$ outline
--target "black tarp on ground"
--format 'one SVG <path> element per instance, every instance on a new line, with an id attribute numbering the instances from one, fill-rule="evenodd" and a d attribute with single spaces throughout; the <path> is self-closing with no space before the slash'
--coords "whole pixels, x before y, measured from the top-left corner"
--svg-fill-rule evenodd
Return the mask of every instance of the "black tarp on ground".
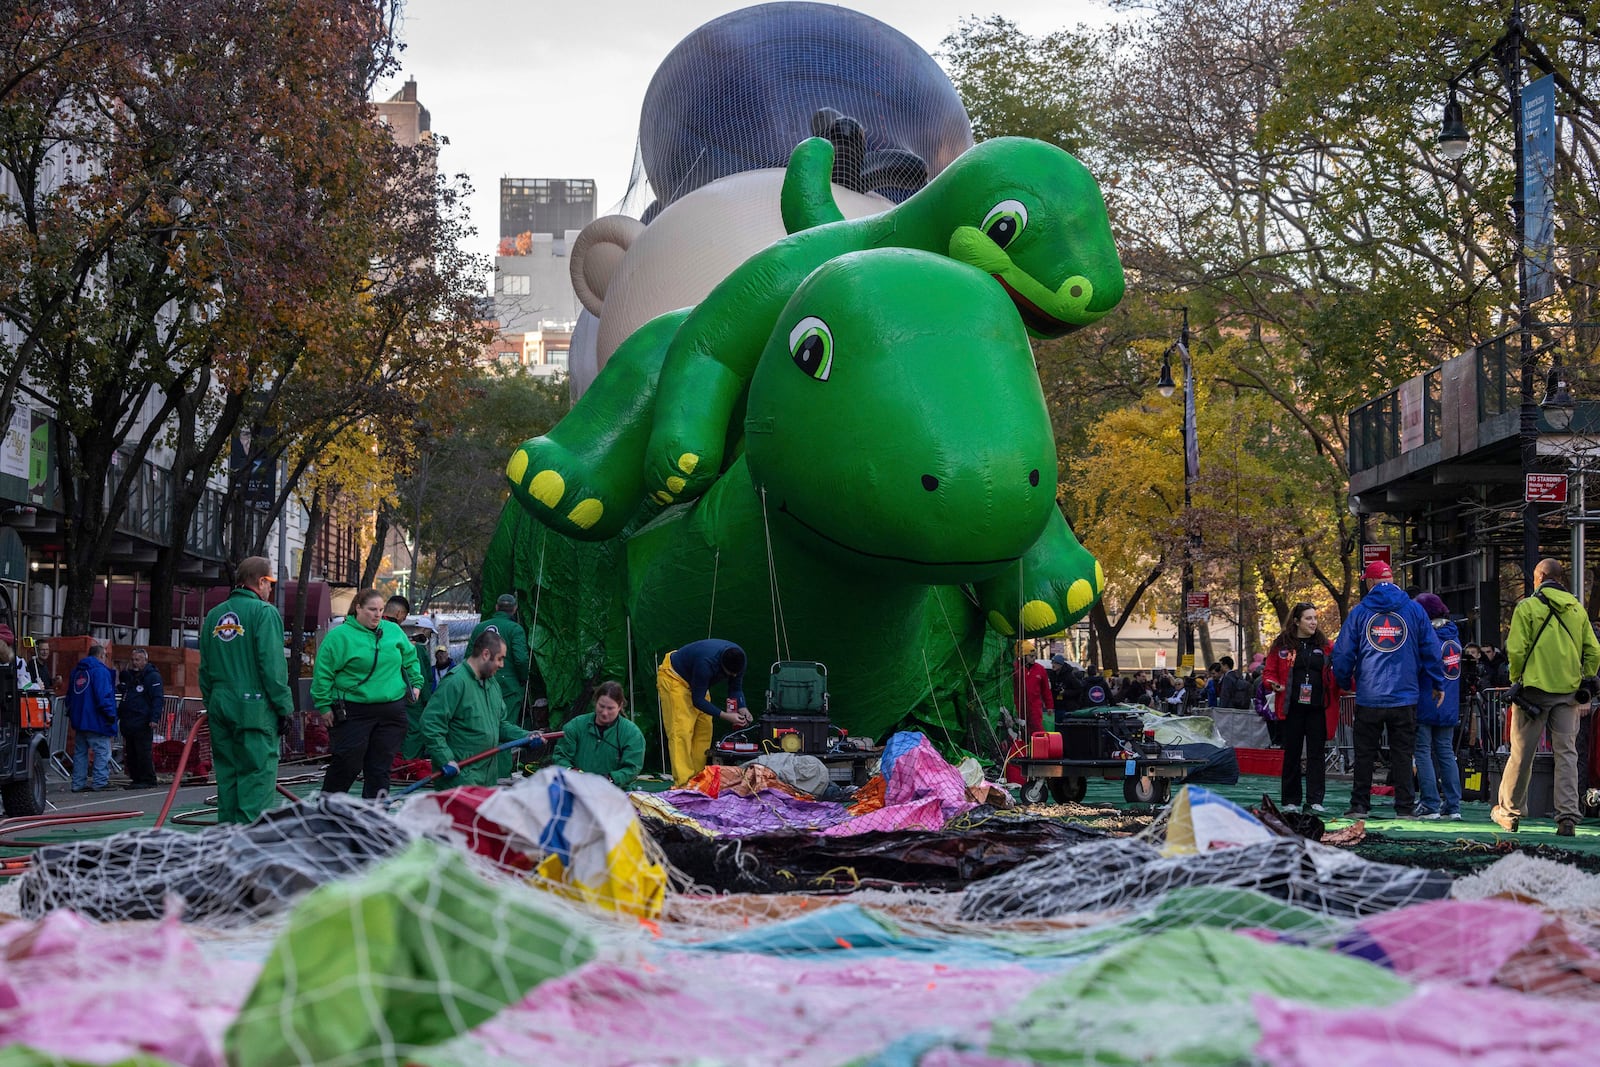
<path id="1" fill-rule="evenodd" d="M 101 839 L 40 847 L 19 883 L 23 916 L 34 919 L 55 908 L 69 908 L 99 921 L 160 918 L 165 912 L 167 897 L 181 897 L 185 921 L 206 920 L 218 925 L 243 924 L 287 908 L 299 895 L 323 883 L 356 872 L 404 847 L 413 837 L 377 808 L 344 796 L 323 795 L 314 801 L 272 810 L 248 826 L 217 826 L 195 833 L 166 830 L 132 830 Z"/>
<path id="2" fill-rule="evenodd" d="M 1206 761 L 1188 773 L 1183 779 L 1185 783 L 1231 785 L 1238 784 L 1240 772 L 1235 751 L 1232 747 L 1220 747 L 1207 744 L 1197 743 L 1179 746 L 1185 759 L 1200 759 Z"/>
<path id="3" fill-rule="evenodd" d="M 1163 857 L 1153 843 L 1124 837 L 1065 848 L 968 888 L 959 917 L 970 920 L 1057 916 L 1075 912 L 1134 907 L 1151 902 L 1169 890 L 1187 886 L 1220 886 L 1248 888 L 1324 914 L 1359 916 L 1448 895 L 1452 879 L 1446 872 L 1370 862 L 1350 853 L 1292 837 L 1198 854 Z"/>
<path id="4" fill-rule="evenodd" d="M 991 818 L 972 828 L 931 831 L 871 832 L 839 837 L 800 832 L 708 837 L 691 828 L 644 816 L 642 822 L 676 869 L 701 887 L 728 892 L 842 891 L 865 886 L 897 886 L 955 890 L 1062 848 L 1104 838 L 1100 832 L 1048 819 Z"/>

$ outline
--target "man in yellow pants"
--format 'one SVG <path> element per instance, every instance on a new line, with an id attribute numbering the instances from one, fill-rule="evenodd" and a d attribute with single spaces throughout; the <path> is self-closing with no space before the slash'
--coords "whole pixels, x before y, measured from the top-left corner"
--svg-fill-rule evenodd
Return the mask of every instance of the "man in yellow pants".
<path id="1" fill-rule="evenodd" d="M 745 652 L 737 645 L 725 640 L 708 639 L 687 644 L 663 657 L 657 675 L 658 693 L 675 787 L 680 788 L 705 767 L 712 734 L 712 717 L 719 717 L 735 727 L 748 726 L 752 719 L 743 694 L 742 680 L 746 664 Z M 728 699 L 735 703 L 735 709 L 719 708 L 708 699 L 711 686 L 726 681 Z"/>

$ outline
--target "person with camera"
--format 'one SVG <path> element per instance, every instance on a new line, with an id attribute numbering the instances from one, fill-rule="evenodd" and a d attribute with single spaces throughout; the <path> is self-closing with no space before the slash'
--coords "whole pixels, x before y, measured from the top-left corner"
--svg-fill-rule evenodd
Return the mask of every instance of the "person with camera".
<path id="1" fill-rule="evenodd" d="M 1549 557 L 1539 561 L 1534 571 L 1535 593 L 1517 604 L 1505 645 L 1511 686 L 1505 696 L 1512 707 L 1509 756 L 1501 780 L 1498 801 L 1490 813 L 1495 823 L 1511 833 L 1519 829 L 1532 771 L 1532 759 L 1542 734 L 1548 727 L 1554 758 L 1554 795 L 1558 836 L 1573 836 L 1580 817 L 1577 739 L 1581 718 L 1591 709 L 1593 676 L 1600 665 L 1600 644 L 1582 606 L 1565 587 L 1566 569 L 1562 563 Z"/>
<path id="2" fill-rule="evenodd" d="M 311 693 L 317 713 L 332 718 L 331 757 L 322 788 L 327 793 L 347 793 L 358 774 L 363 778 L 362 798 L 375 799 L 387 794 L 392 763 L 409 728 L 406 706 L 420 699 L 422 680 L 417 655 L 403 629 L 383 616 L 384 596 L 373 588 L 359 592 L 344 623 L 329 631 L 317 651 Z"/>
<path id="3" fill-rule="evenodd" d="M 284 622 L 269 598 L 275 581 L 268 558 L 252 556 L 238 564 L 236 586 L 226 600 L 209 611 L 199 631 L 199 687 L 206 712 L 218 793 L 219 823 L 251 823 L 274 801 L 282 732 L 294 710 L 284 649 Z"/>

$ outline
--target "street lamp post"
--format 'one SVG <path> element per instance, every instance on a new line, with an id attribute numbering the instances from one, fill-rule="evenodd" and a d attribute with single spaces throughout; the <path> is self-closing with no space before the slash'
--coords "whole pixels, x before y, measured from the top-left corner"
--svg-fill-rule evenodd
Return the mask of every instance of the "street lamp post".
<path id="1" fill-rule="evenodd" d="M 1522 80 L 1522 61 L 1525 51 L 1539 68 L 1552 76 L 1564 89 L 1582 102 L 1583 96 L 1558 72 L 1536 44 L 1525 36 L 1521 0 L 1514 0 L 1502 36 L 1458 74 L 1451 78 L 1438 142 L 1441 156 L 1458 161 L 1467 151 L 1470 139 L 1457 93 L 1462 80 L 1493 60 L 1507 86 L 1514 129 L 1513 154 L 1515 190 L 1512 202 L 1515 235 L 1513 261 L 1517 282 L 1517 324 L 1520 376 L 1519 449 L 1523 479 L 1538 466 L 1539 407 L 1534 397 L 1537 374 L 1527 255 L 1526 174 Z M 1537 503 L 1527 499 L 1527 492 L 1522 507 L 1524 592 L 1533 593 L 1533 572 L 1540 554 Z"/>
<path id="2" fill-rule="evenodd" d="M 1174 350 L 1180 355 L 1183 378 L 1184 513 L 1183 520 L 1186 536 L 1181 568 L 1180 612 L 1178 630 L 1178 664 L 1181 671 L 1184 655 L 1194 655 L 1194 641 L 1189 609 L 1190 596 L 1194 588 L 1193 562 L 1201 545 L 1201 539 L 1193 524 L 1192 505 L 1193 486 L 1198 476 L 1198 448 L 1193 367 L 1190 353 L 1188 311 L 1187 306 L 1175 309 L 1182 314 L 1180 337 L 1163 355 L 1163 364 L 1157 387 L 1163 397 L 1170 398 L 1176 390 L 1171 363 Z"/>

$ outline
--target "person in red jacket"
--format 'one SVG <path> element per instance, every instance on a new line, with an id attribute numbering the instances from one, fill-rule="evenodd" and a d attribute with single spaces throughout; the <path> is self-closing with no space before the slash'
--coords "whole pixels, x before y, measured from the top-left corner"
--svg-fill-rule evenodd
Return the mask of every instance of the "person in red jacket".
<path id="1" fill-rule="evenodd" d="M 1035 647 L 1030 640 L 1017 644 L 1017 658 L 1014 673 L 1014 702 L 1019 712 L 1025 712 L 1026 732 L 1024 743 L 1029 743 L 1033 734 L 1044 730 L 1044 712 L 1054 710 L 1049 671 L 1034 658 Z"/>
<path id="2" fill-rule="evenodd" d="M 1325 744 L 1337 724 L 1339 693 L 1331 668 L 1332 644 L 1318 628 L 1316 607 L 1303 601 L 1294 605 L 1287 625 L 1270 646 L 1263 668 L 1263 684 L 1276 695 L 1275 706 L 1284 722 L 1281 803 L 1283 811 L 1298 811 L 1302 800 L 1302 752 L 1305 760 L 1305 799 L 1311 811 L 1325 812 Z"/>

